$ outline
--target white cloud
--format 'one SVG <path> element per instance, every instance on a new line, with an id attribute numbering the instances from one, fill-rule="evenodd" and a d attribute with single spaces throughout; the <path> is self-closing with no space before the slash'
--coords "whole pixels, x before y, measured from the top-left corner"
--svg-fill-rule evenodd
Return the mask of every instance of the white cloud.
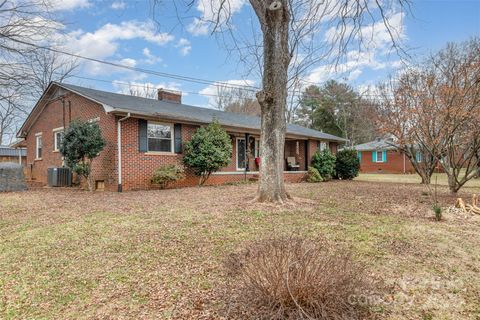
<path id="1" fill-rule="evenodd" d="M 187 54 L 190 52 L 191 48 L 191 46 L 186 46 L 188 47 L 184 47 L 180 49 L 180 54 L 183 56 L 189 55 Z"/>
<path id="2" fill-rule="evenodd" d="M 372 70 L 380 70 L 390 68 L 397 69 L 401 64 L 400 60 L 390 61 L 388 55 L 391 51 L 392 45 L 392 35 L 395 41 L 400 42 L 406 39 L 405 29 L 403 19 L 405 15 L 401 12 L 393 12 L 388 14 L 387 19 L 388 29 L 383 20 L 377 21 L 367 26 L 361 28 L 360 32 L 356 35 L 355 42 L 356 48 L 347 52 L 342 62 L 334 65 L 322 65 L 314 68 L 305 79 L 310 82 L 321 83 L 329 79 L 336 79 L 343 78 L 349 81 L 354 81 L 363 73 L 363 69 L 368 68 Z M 339 31 L 335 28 L 329 28 L 325 35 L 325 40 L 331 43 L 336 40 Z M 361 51 L 358 48 L 358 43 L 361 39 L 363 47 Z M 347 26 L 347 33 L 352 30 L 352 26 Z"/>
<path id="3" fill-rule="evenodd" d="M 353 81 L 355 80 L 362 74 L 362 70 L 358 69 L 354 70 L 348 75 L 347 80 L 349 81 Z"/>
<path id="4" fill-rule="evenodd" d="M 135 67 L 137 63 L 135 59 L 129 58 L 125 58 L 120 60 L 120 64 L 125 65 L 129 67 Z"/>
<path id="5" fill-rule="evenodd" d="M 188 25 L 186 29 L 190 33 L 195 36 L 205 35 L 209 34 L 209 23 L 201 20 L 197 18 L 194 18 L 193 22 Z"/>
<path id="6" fill-rule="evenodd" d="M 340 30 L 336 27 L 330 27 L 325 33 L 325 40 L 330 43 L 333 43 L 337 41 L 341 35 L 348 35 L 353 32 L 354 32 L 352 40 L 361 41 L 366 50 L 385 49 L 390 47 L 392 43 L 392 37 L 394 41 L 402 41 L 406 39 L 406 29 L 404 23 L 404 12 L 394 12 L 386 15 L 386 21 L 380 20 L 362 27 L 357 31 L 353 31 L 353 25 L 345 25 L 343 30 Z"/>
<path id="7" fill-rule="evenodd" d="M 123 59 L 119 58 L 118 51 L 122 41 L 140 39 L 159 46 L 162 46 L 174 40 L 174 36 L 167 33 L 158 33 L 153 22 L 126 21 L 119 24 L 115 24 L 109 23 L 92 32 L 86 32 L 80 29 L 69 33 L 65 36 L 57 35 L 56 44 L 62 44 L 66 50 L 85 56 L 98 59 L 104 59 L 112 57 L 116 57 L 116 62 L 132 66 L 137 65 L 137 61 L 129 58 Z M 92 74 L 113 73 L 113 67 L 92 62 L 85 62 L 87 72 Z M 147 59 L 141 62 L 152 64 L 161 61 L 161 59 L 153 55 L 147 47 L 143 52 Z M 117 68 L 118 71 L 125 72 Z"/>
<path id="8" fill-rule="evenodd" d="M 217 22 L 221 25 L 225 23 L 236 13 L 240 11 L 246 2 L 246 0 L 231 0 L 227 1 L 221 0 L 199 0 L 196 9 L 200 12 L 200 17 L 194 19 L 187 27 L 187 31 L 196 36 L 208 34 L 213 24 Z"/>
<path id="9" fill-rule="evenodd" d="M 85 70 L 88 74 L 95 75 L 110 75 L 114 73 L 122 73 L 129 74 L 129 78 L 135 78 L 137 73 L 135 71 L 104 64 L 95 62 L 86 62 L 84 65 Z M 124 59 L 115 60 L 111 61 L 114 63 L 124 65 L 130 67 L 134 67 L 138 64 L 136 60 L 131 58 L 122 58 Z"/>
<path id="10" fill-rule="evenodd" d="M 79 30 L 69 33 L 67 37 L 69 41 L 68 46 L 78 54 L 96 58 L 103 58 L 111 56 L 116 53 L 119 46 L 119 41 L 137 39 L 141 39 L 161 46 L 173 40 L 174 36 L 167 33 L 157 33 L 154 24 L 150 22 L 127 21 L 119 24 L 114 24 L 108 23 L 93 32 L 86 32 Z"/>
<path id="11" fill-rule="evenodd" d="M 72 10 L 80 8 L 81 9 L 87 8 L 91 6 L 91 3 L 87 0 L 47 0 L 46 3 L 49 7 L 51 11 L 61 11 L 66 10 L 64 11 Z"/>
<path id="12" fill-rule="evenodd" d="M 191 50 L 192 49 L 190 41 L 184 38 L 179 39 L 179 40 L 175 46 L 175 47 L 179 48 L 180 52 L 181 55 L 184 56 L 188 55 L 188 54 Z"/>
<path id="13" fill-rule="evenodd" d="M 122 10 L 126 8 L 126 3 L 122 1 L 115 1 L 111 4 L 111 8 L 114 10 Z"/>
<path id="14" fill-rule="evenodd" d="M 143 62 L 150 65 L 158 63 L 162 61 L 163 60 L 159 57 L 158 57 L 151 53 L 150 49 L 148 48 L 144 48 L 142 51 L 143 55 L 147 58 L 141 62 Z"/>

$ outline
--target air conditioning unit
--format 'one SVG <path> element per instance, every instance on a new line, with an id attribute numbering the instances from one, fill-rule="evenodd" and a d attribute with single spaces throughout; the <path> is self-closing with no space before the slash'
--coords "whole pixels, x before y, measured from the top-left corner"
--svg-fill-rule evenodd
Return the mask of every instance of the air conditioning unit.
<path id="1" fill-rule="evenodd" d="M 71 186 L 72 182 L 72 173 L 70 168 L 64 167 L 56 167 L 52 168 L 48 168 L 48 185 L 52 187 L 62 187 Z"/>

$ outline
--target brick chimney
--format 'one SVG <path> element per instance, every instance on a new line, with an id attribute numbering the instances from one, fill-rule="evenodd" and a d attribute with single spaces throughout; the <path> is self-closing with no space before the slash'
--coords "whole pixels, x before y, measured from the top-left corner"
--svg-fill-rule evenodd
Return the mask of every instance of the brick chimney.
<path id="1" fill-rule="evenodd" d="M 168 90 L 161 88 L 157 90 L 158 94 L 158 100 L 161 100 L 176 103 L 181 103 L 182 97 L 182 93 L 179 91 Z"/>

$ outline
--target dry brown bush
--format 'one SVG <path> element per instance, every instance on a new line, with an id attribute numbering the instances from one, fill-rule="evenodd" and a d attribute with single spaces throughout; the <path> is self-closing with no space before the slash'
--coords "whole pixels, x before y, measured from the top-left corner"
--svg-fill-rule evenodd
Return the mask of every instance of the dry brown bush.
<path id="1" fill-rule="evenodd" d="M 358 264 L 353 262 L 349 255 L 337 249 L 323 240 L 310 240 L 299 237 L 275 237 L 254 242 L 250 244 L 241 253 L 232 253 L 226 260 L 225 264 L 228 275 L 232 280 L 225 294 L 227 318 L 274 319 L 362 319 L 369 316 L 368 306 L 352 302 L 356 296 L 370 292 L 372 285 L 367 279 L 364 268 Z"/>

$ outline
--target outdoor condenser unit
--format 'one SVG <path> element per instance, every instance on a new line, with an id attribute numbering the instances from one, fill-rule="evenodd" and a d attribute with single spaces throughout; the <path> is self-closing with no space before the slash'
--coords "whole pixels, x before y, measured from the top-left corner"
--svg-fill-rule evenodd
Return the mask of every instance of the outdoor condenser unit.
<path id="1" fill-rule="evenodd" d="M 48 168 L 48 185 L 52 187 L 62 187 L 71 186 L 72 182 L 72 173 L 70 168 L 64 167 L 56 167 L 52 168 Z"/>

